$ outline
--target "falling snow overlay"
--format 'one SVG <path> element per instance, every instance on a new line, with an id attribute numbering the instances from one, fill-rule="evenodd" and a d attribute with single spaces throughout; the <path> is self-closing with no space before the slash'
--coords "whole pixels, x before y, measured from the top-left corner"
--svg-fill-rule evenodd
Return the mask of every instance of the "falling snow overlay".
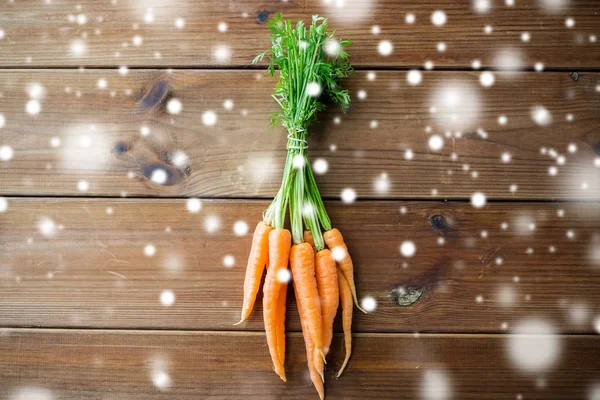
<path id="1" fill-rule="evenodd" d="M 600 290 L 600 42 L 600 3 L 589 0 L 520 0 L 408 1 L 340 0 L 239 2 L 110 0 L 94 2 L 4 0 L 0 6 L 0 306 L 4 327 L 0 329 L 0 397 L 9 400 L 58 400 L 66 397 L 139 398 L 278 398 L 319 399 L 313 388 L 295 296 L 296 277 L 289 267 L 278 270 L 272 279 L 286 285 L 285 360 L 287 383 L 273 377 L 264 324 L 263 277 L 251 317 L 239 325 L 248 261 L 256 224 L 281 185 L 288 145 L 304 147 L 310 157 L 289 157 L 291 174 L 313 177 L 330 215 L 319 215 L 319 201 L 305 197 L 297 204 L 298 218 L 341 229 L 346 245 L 328 248 L 338 267 L 351 256 L 357 295 L 352 310 L 352 353 L 343 375 L 335 377 L 345 357 L 342 308 L 338 308 L 325 370 L 326 398 L 486 399 L 492 392 L 505 399 L 600 399 Z M 250 64 L 270 41 L 268 25 L 277 12 L 310 25 L 313 13 L 327 18 L 336 36 L 323 38 L 323 58 L 340 61 L 348 53 L 354 72 L 338 86 L 349 91 L 350 107 L 345 111 L 330 98 L 332 83 L 314 76 L 303 78 L 297 101 L 323 101 L 304 143 L 288 143 L 289 129 L 268 125 L 281 100 L 271 96 L 282 69 L 276 64 L 271 78 L 268 59 Z M 297 50 L 310 57 L 311 46 L 306 37 L 297 37 Z M 289 208 L 283 226 L 290 228 Z"/>

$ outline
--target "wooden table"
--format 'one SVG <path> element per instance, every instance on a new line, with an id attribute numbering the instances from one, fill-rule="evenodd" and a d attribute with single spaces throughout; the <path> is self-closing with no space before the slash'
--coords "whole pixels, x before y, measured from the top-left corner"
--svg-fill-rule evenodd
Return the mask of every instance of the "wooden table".
<path id="1" fill-rule="evenodd" d="M 339 36 L 355 41 L 350 51 L 357 72 L 347 83 L 354 103 L 346 116 L 333 106 L 321 116 L 309 144 L 311 157 L 326 159 L 330 170 L 317 178 L 333 221 L 345 235 L 355 261 L 359 295 L 374 297 L 377 307 L 369 314 L 354 313 L 354 352 L 347 371 L 339 380 L 333 376 L 343 360 L 343 340 L 337 334 L 326 373 L 328 399 L 598 399 L 600 388 L 600 78 L 600 5 L 596 0 L 546 1 L 389 0 L 369 1 L 263 1 L 13 0 L 0 4 L 0 243 L 0 399 L 317 399 L 309 380 L 297 311 L 288 298 L 287 384 L 273 374 L 263 331 L 260 303 L 248 322 L 236 327 L 250 234 L 232 228 L 240 220 L 253 227 L 278 187 L 285 153 L 285 134 L 281 128 L 269 129 L 269 114 L 277 109 L 270 95 L 275 83 L 262 66 L 250 66 L 250 60 L 269 45 L 265 21 L 279 10 L 288 18 L 307 19 L 315 12 L 329 17 Z M 405 258 L 398 249 L 405 240 L 416 244 L 416 255 Z M 355 189 L 358 201 L 348 205 L 339 200 L 341 191 Z M 406 77 L 411 69 L 421 69 L 421 82 L 413 86 Z M 470 201 L 475 193 L 484 193 L 487 203 L 479 209 Z M 436 9 L 445 12 L 446 22 L 438 27 L 431 20 Z M 203 113 L 216 111 L 217 124 L 205 126 Z"/>

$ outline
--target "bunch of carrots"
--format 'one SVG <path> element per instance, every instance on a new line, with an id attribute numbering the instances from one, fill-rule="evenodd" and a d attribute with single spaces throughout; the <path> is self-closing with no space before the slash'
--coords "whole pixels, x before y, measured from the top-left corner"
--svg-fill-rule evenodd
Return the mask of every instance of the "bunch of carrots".
<path id="1" fill-rule="evenodd" d="M 269 71 L 273 77 L 276 64 L 280 75 L 273 97 L 282 108 L 272 116 L 271 126 L 280 123 L 288 132 L 287 155 L 281 187 L 271 204 L 264 213 L 254 232 L 244 283 L 244 297 L 240 323 L 246 320 L 252 312 L 265 267 L 267 271 L 263 287 L 263 314 L 267 341 L 275 372 L 285 381 L 285 319 L 288 282 L 292 280 L 305 343 L 309 371 L 311 379 L 321 398 L 324 399 L 324 370 L 333 334 L 333 324 L 340 302 L 342 307 L 343 325 L 346 353 L 344 362 L 337 375 L 341 375 L 348 362 L 351 352 L 351 331 L 353 303 L 359 308 L 354 280 L 353 263 L 341 233 L 332 227 L 316 183 L 307 154 L 308 126 L 315 120 L 317 112 L 326 108 L 320 100 L 324 94 L 345 111 L 350 103 L 349 92 L 338 85 L 338 81 L 348 76 L 352 71 L 345 48 L 351 42 L 337 39 L 327 32 L 327 20 L 315 15 L 309 28 L 301 20 L 294 25 L 277 14 L 268 24 L 271 31 L 272 47 L 255 58 L 254 63 L 259 62 L 266 56 L 270 58 Z M 284 227 L 288 208 L 291 231 Z"/>

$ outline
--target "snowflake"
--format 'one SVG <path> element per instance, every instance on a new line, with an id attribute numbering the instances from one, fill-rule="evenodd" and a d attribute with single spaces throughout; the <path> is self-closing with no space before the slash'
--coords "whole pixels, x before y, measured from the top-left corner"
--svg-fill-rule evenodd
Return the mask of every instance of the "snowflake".
<path id="1" fill-rule="evenodd" d="M 391 41 L 387 40 L 383 40 L 379 42 L 378 46 L 378 50 L 379 54 L 383 56 L 388 56 L 392 54 L 393 48 Z"/>
<path id="2" fill-rule="evenodd" d="M 160 299 L 161 304 L 165 306 L 169 306 L 173 305 L 175 301 L 175 297 L 174 293 L 170 290 L 165 290 L 161 292 Z"/>
<path id="3" fill-rule="evenodd" d="M 442 26 L 443 25 L 447 22 L 447 18 L 446 14 L 442 11 L 440 10 L 436 10 L 438 11 L 433 12 L 431 16 L 431 21 L 434 25 L 438 26 Z"/>
<path id="4" fill-rule="evenodd" d="M 370 296 L 365 296 L 361 301 L 361 307 L 367 312 L 372 312 L 376 310 L 377 304 L 376 299 Z"/>
<path id="5" fill-rule="evenodd" d="M 403 256 L 408 258 L 413 257 L 416 252 L 416 247 L 413 241 L 405 241 L 403 243 L 402 241 L 400 248 L 400 252 Z"/>
<path id="6" fill-rule="evenodd" d="M 213 111 L 208 110 L 210 111 L 205 111 L 202 116 L 202 121 L 205 126 L 213 126 L 216 124 L 217 120 L 217 114 Z"/>
<path id="7" fill-rule="evenodd" d="M 406 77 L 409 84 L 413 86 L 419 85 L 421 83 L 422 79 L 422 75 L 420 71 L 418 70 L 409 70 Z"/>

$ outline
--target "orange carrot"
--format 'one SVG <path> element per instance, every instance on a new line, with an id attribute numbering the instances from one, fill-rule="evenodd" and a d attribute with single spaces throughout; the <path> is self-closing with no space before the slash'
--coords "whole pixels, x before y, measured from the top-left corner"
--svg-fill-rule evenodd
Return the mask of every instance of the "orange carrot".
<path id="1" fill-rule="evenodd" d="M 282 322 L 280 313 L 278 313 L 279 297 L 281 290 L 282 283 L 278 280 L 278 272 L 282 269 L 286 269 L 288 264 L 291 242 L 291 235 L 289 231 L 285 229 L 274 229 L 269 234 L 269 260 L 270 266 L 267 272 L 263 289 L 263 314 L 268 346 L 274 366 L 275 372 L 280 376 L 283 381 L 286 381 L 285 372 L 283 362 L 280 358 L 278 350 L 282 347 L 277 343 L 282 343 L 281 338 L 278 342 L 278 326 L 278 322 Z"/>
<path id="2" fill-rule="evenodd" d="M 268 242 L 269 234 L 273 228 L 261 221 L 257 225 L 254 232 L 250 253 L 247 266 L 244 284 L 244 295 L 243 304 L 240 321 L 236 325 L 241 323 L 248 318 L 252 311 L 260 285 L 265 266 L 268 262 L 269 251 L 268 246 Z"/>
<path id="3" fill-rule="evenodd" d="M 315 348 L 310 335 L 306 320 L 301 318 L 301 323 L 303 335 L 304 338 L 307 356 L 307 362 L 311 379 L 311 380 L 317 391 L 321 400 L 324 400 L 324 387 L 323 383 L 324 379 L 322 372 L 318 371 L 314 362 L 320 360 L 320 364 L 324 364 L 322 358 L 317 353 L 317 360 L 315 360 Z M 298 296 L 298 291 L 294 282 L 294 286 L 299 313 L 301 315 L 303 315 L 301 302 Z"/>
<path id="4" fill-rule="evenodd" d="M 340 256 L 336 260 L 346 279 L 350 288 L 356 307 L 363 312 L 367 312 L 361 308 L 358 302 L 354 280 L 353 262 L 349 254 L 348 249 L 340 232 L 338 229 L 334 228 L 325 232 L 323 236 L 326 243 L 334 255 L 338 251 Z"/>
<path id="5" fill-rule="evenodd" d="M 346 356 L 343 364 L 336 377 L 340 377 L 348 362 L 351 354 L 352 342 L 351 330 L 353 307 L 352 294 L 348 283 L 342 272 L 338 268 L 338 274 L 337 274 L 343 314 L 342 315 L 343 327 L 345 343 Z"/>
<path id="6" fill-rule="evenodd" d="M 315 252 L 316 250 L 314 240 L 312 233 L 310 230 L 305 230 L 304 233 L 304 242 L 309 243 L 313 249 Z"/>
<path id="7" fill-rule="evenodd" d="M 315 275 L 314 260 L 314 252 L 309 243 L 302 243 L 292 246 L 290 258 L 290 265 L 300 307 L 299 310 L 301 320 L 305 321 L 312 340 L 316 349 L 323 359 L 326 359 L 323 351 L 322 330 L 321 307 Z"/>
<path id="8" fill-rule="evenodd" d="M 331 343 L 333 332 L 333 324 L 339 304 L 339 293 L 336 264 L 331 254 L 330 250 L 325 249 L 320 251 L 316 254 L 315 265 L 316 277 L 319 296 L 321 302 L 321 306 L 323 345 L 323 350 L 327 356 L 329 349 Z"/>
<path id="9" fill-rule="evenodd" d="M 277 330 L 276 334 L 277 338 L 277 350 L 280 362 L 284 366 L 285 358 L 285 327 L 286 305 L 287 291 L 288 283 L 281 283 L 280 291 L 278 295 L 277 306 Z"/>

